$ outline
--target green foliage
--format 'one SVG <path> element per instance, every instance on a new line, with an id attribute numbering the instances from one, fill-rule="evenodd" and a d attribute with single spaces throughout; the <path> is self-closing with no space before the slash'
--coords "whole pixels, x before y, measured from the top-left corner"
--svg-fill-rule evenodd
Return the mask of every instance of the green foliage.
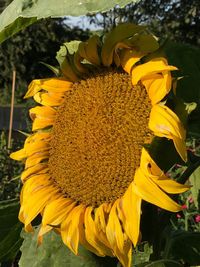
<path id="1" fill-rule="evenodd" d="M 0 43 L 7 39 L 15 33 L 19 31 L 38 20 L 42 18 L 57 17 L 70 16 L 68 15 L 77 16 L 89 14 L 93 14 L 99 12 L 107 11 L 117 5 L 120 7 L 122 7 L 131 2 L 128 0 L 111 0 L 109 1 L 105 0 L 99 1 L 89 0 L 81 0 L 78 4 L 77 2 L 61 1 L 57 1 L 56 6 L 54 0 L 43 0 L 37 1 L 31 0 L 27 1 L 19 0 L 14 0 L 4 11 L 0 16 Z"/>
<path id="2" fill-rule="evenodd" d="M 200 49 L 192 46 L 179 43 L 168 42 L 164 48 L 164 50 L 169 61 L 169 63 L 178 67 L 179 71 L 173 73 L 178 77 L 182 77 L 182 79 L 178 80 L 177 87 L 177 96 L 182 98 L 186 103 L 192 102 L 196 102 L 197 106 L 195 110 L 190 114 L 188 122 L 188 136 L 191 137 L 191 136 L 200 138 L 200 85 L 199 87 L 200 81 Z"/>
<path id="3" fill-rule="evenodd" d="M 198 46 L 200 42 L 199 32 L 200 18 L 199 14 L 200 6 L 200 2 L 197 0 L 170 0 L 166 1 L 160 0 L 141 0 L 139 3 L 133 2 L 121 9 L 117 7 L 108 12 L 102 13 L 97 16 L 90 16 L 90 21 L 96 25 L 100 26 L 106 31 L 119 23 L 124 22 L 129 22 L 139 24 L 147 25 L 150 30 L 159 37 L 165 38 L 169 38 L 178 42 L 190 43 Z"/>
<path id="4" fill-rule="evenodd" d="M 23 97 L 25 94 L 28 85 L 33 79 L 53 76 L 53 73 L 45 66 L 40 61 L 56 66 L 57 63 L 55 59 L 56 52 L 59 50 L 60 45 L 64 42 L 77 39 L 82 40 L 88 39 L 89 31 L 84 31 L 76 27 L 72 29 L 66 25 L 64 20 L 60 19 L 46 19 L 48 20 L 43 20 L 31 26 L 19 34 L 0 45 L 0 94 L 1 104 L 10 103 L 12 79 L 12 72 L 14 68 L 16 71 L 16 79 L 15 102 L 18 103 L 23 103 Z"/>
<path id="5" fill-rule="evenodd" d="M 132 259 L 133 257 L 132 262 L 132 266 L 139 266 L 144 263 L 149 262 L 150 258 L 150 256 L 153 252 L 153 250 L 152 246 L 150 246 L 148 242 L 144 242 L 142 243 L 136 247 L 134 251 L 133 252 Z"/>
<path id="6" fill-rule="evenodd" d="M 48 266 L 53 267 L 87 267 L 112 267 L 116 266 L 116 260 L 108 257 L 104 258 L 100 258 L 88 251 L 82 247 L 79 247 L 79 253 L 76 257 L 63 243 L 60 236 L 53 232 L 46 234 L 42 243 L 38 248 L 37 243 L 37 239 L 38 229 L 32 234 L 23 233 L 22 236 L 25 239 L 21 248 L 22 255 L 19 262 L 19 267 L 25 267 L 29 266 L 34 267 L 44 267 Z"/>
<path id="7" fill-rule="evenodd" d="M 167 242 L 164 253 L 164 257 L 168 259 L 180 260 L 186 264 L 190 266 L 195 266 L 200 264 L 200 233 L 191 232 L 183 231 L 176 231 L 171 233 L 171 235 L 167 240 Z"/>
<path id="8" fill-rule="evenodd" d="M 5 200 L 19 197 L 19 193 L 21 185 L 21 184 L 20 180 L 18 176 L 22 171 L 23 167 L 21 163 L 12 160 L 9 156 L 12 150 L 7 148 L 7 137 L 5 132 L 2 132 L 0 136 L 0 188 L 0 200 Z M 17 139 L 13 147 L 13 151 L 17 150 L 22 144 L 23 140 L 19 139 L 17 143 Z M 17 179 L 13 178 L 18 177 Z"/>
<path id="9" fill-rule="evenodd" d="M 18 220 L 19 204 L 18 200 L 14 199 L 15 200 L 0 201 L 0 230 L 1 228 L 0 237 L 0 262 L 6 262 L 10 260 L 13 260 L 16 256 L 22 243 L 22 239 L 20 236 L 22 225 Z"/>
<path id="10" fill-rule="evenodd" d="M 160 260 L 152 262 L 151 262 L 138 265 L 135 267 L 183 267 L 183 265 L 176 261 L 170 260 Z"/>

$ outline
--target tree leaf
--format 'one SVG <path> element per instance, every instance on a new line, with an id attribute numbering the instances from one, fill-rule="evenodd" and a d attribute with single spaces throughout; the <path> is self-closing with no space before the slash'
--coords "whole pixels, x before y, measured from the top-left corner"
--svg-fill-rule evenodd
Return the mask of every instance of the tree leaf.
<path id="1" fill-rule="evenodd" d="M 194 203 L 197 209 L 200 209 L 200 167 L 196 169 L 190 177 L 190 181 L 192 185 L 191 190 L 192 196 L 194 200 Z"/>
<path id="2" fill-rule="evenodd" d="M 109 0 L 111 1 L 103 0 L 88 0 L 72 1 L 68 1 L 56 0 L 56 4 L 54 0 L 14 0 L 2 13 L 0 16 L 0 43 L 2 42 L 17 32 L 23 29 L 37 20 L 44 18 L 53 17 L 73 16 L 77 16 L 89 14 L 94 14 L 94 13 L 107 11 L 111 9 L 115 6 L 123 7 L 127 4 L 133 1 L 127 0 Z M 136 3 L 139 0 L 135 0 Z"/>
<path id="3" fill-rule="evenodd" d="M 164 46 L 164 50 L 167 56 L 169 63 L 178 67 L 179 71 L 173 72 L 173 75 L 176 75 L 178 77 L 184 77 L 178 81 L 177 86 L 177 96 L 182 98 L 187 103 L 193 102 L 197 102 L 197 108 L 193 111 L 189 117 L 188 126 L 188 135 L 195 137 L 200 137 L 200 86 L 199 88 L 200 80 L 200 49 L 196 47 L 190 45 L 177 43 L 173 42 L 166 42 L 168 43 Z"/>
<path id="4" fill-rule="evenodd" d="M 200 265 L 200 233 L 198 232 L 191 232 L 176 230 L 178 231 L 176 231 L 172 233 L 167 241 L 164 253 L 164 257 L 168 259 L 176 260 L 180 260 L 182 261 L 189 266 L 198 265 Z"/>
<path id="5" fill-rule="evenodd" d="M 112 267 L 116 266 L 116 261 L 113 259 L 108 257 L 102 258 L 98 257 L 92 253 L 80 246 L 79 249 L 79 253 L 76 257 L 63 243 L 60 236 L 53 232 L 51 232 L 45 235 L 42 243 L 38 248 L 37 243 L 37 239 L 38 229 L 33 234 L 22 232 L 22 237 L 25 239 L 21 248 L 22 255 L 19 262 L 19 267 L 25 267 L 29 266 L 34 267 L 44 267 L 48 266 L 55 267 L 59 266 L 72 267 L 103 267 L 105 266 Z"/>
<path id="6" fill-rule="evenodd" d="M 0 261 L 6 261 L 12 259 L 14 259 L 22 243 L 22 239 L 20 236 L 22 225 L 18 220 L 19 204 L 18 200 L 9 200 L 7 201 L 1 201 L 0 204 L 0 230 L 1 228 L 0 235 Z"/>

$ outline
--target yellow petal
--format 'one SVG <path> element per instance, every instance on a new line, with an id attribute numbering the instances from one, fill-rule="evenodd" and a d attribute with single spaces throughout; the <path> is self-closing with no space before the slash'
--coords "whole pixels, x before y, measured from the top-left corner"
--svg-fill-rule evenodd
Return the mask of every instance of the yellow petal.
<path id="1" fill-rule="evenodd" d="M 145 172 L 142 171 L 142 167 L 141 167 L 136 171 L 134 179 L 133 188 L 134 192 L 140 197 L 146 201 L 158 206 L 164 209 L 174 212 L 180 211 L 181 210 L 181 206 L 179 205 L 170 198 L 147 176 Z"/>
<path id="2" fill-rule="evenodd" d="M 161 72 L 168 71 L 177 70 L 177 68 L 173 66 L 168 65 L 167 60 L 164 58 L 156 58 L 151 60 L 146 63 L 139 65 L 134 68 L 133 69 L 131 73 L 132 75 L 132 84 L 135 85 L 143 78 L 152 74 L 160 73 Z"/>
<path id="3" fill-rule="evenodd" d="M 150 156 L 147 151 L 143 148 L 142 150 L 141 159 L 141 166 L 143 170 L 154 183 L 158 185 L 161 189 L 168 193 L 173 194 L 182 193 L 190 189 L 190 186 L 181 184 L 176 182 L 165 175 L 164 173 L 157 165 Z"/>
<path id="4" fill-rule="evenodd" d="M 43 92 L 39 92 L 34 95 L 34 99 L 36 102 L 45 106 L 59 106 L 63 103 L 64 99 L 64 94 L 62 93 Z"/>
<path id="5" fill-rule="evenodd" d="M 102 62 L 104 66 L 109 66 L 112 64 L 113 60 L 113 56 L 115 49 L 115 48 L 118 43 L 121 43 L 134 35 L 144 30 L 145 28 L 144 26 L 140 26 L 129 23 L 125 23 L 127 24 L 120 24 L 109 33 L 106 35 L 102 49 L 101 58 L 102 56 Z"/>
<path id="6" fill-rule="evenodd" d="M 69 212 L 75 207 L 75 203 L 70 199 L 67 199 L 62 197 L 55 200 L 50 203 L 45 207 L 42 220 L 42 224 L 43 226 L 48 225 L 55 225 L 55 226 L 61 223 Z"/>
<path id="7" fill-rule="evenodd" d="M 29 112 L 31 119 L 33 116 L 33 119 L 38 116 L 39 117 L 50 118 L 54 118 L 56 114 L 56 110 L 51 107 L 41 106 L 37 106 L 35 107 L 30 109 Z"/>
<path id="8" fill-rule="evenodd" d="M 144 56 L 144 53 L 140 52 L 137 52 L 133 50 L 128 49 L 124 49 L 120 55 L 120 58 L 121 64 L 124 70 L 129 74 L 131 73 L 131 70 L 134 65 Z"/>
<path id="9" fill-rule="evenodd" d="M 75 203 L 72 203 L 72 200 L 66 199 L 65 200 L 62 196 L 61 198 L 54 200 L 47 205 L 44 210 L 42 217 L 42 225 L 39 232 L 38 237 L 38 241 L 40 244 L 42 240 L 42 236 L 51 230 L 55 227 L 57 227 L 54 229 L 58 229 L 63 221 L 64 221 L 69 212 L 75 207 Z M 59 206 L 59 210 L 58 208 Z"/>
<path id="10" fill-rule="evenodd" d="M 87 207 L 85 213 L 84 221 L 85 227 L 85 236 L 88 243 L 97 250 L 99 254 L 103 256 L 108 255 L 110 255 L 110 249 L 104 244 L 103 240 L 100 240 L 100 236 L 95 223 L 93 219 L 91 214 L 93 210 L 93 208 L 91 207 Z"/>
<path id="11" fill-rule="evenodd" d="M 104 203 L 100 205 L 95 211 L 95 222 L 96 226 L 100 232 L 101 229 L 101 231 L 106 232 L 106 215 L 104 211 L 105 208 L 104 208 L 107 204 L 108 203 Z"/>
<path id="12" fill-rule="evenodd" d="M 22 205 L 24 210 L 25 226 L 31 223 L 31 222 L 38 214 L 42 212 L 47 203 L 51 201 L 51 198 L 54 199 L 57 197 L 58 193 L 54 188 L 49 186 L 49 187 L 38 190 L 30 195 L 28 200 L 28 202 L 26 198 L 21 205 Z"/>
<path id="13" fill-rule="evenodd" d="M 106 231 L 107 237 L 112 249 L 113 249 L 114 253 L 124 267 L 129 267 L 131 266 L 132 252 L 132 246 L 130 240 L 128 240 L 127 236 L 123 231 L 122 227 L 117 214 L 117 207 L 120 203 L 120 199 L 119 199 L 117 200 L 116 200 L 111 209 L 109 216 L 108 225 L 107 223 Z"/>
<path id="14" fill-rule="evenodd" d="M 48 126 L 50 126 L 54 124 L 54 123 L 56 112 L 57 111 L 52 108 L 47 106 L 37 106 L 29 110 L 29 112 L 30 116 L 33 121 L 32 130 L 33 131 L 44 128 Z"/>
<path id="15" fill-rule="evenodd" d="M 25 144 L 24 149 L 26 153 L 27 157 L 28 157 L 36 153 L 44 152 L 49 150 L 49 144 L 47 140 L 42 141 L 38 140 L 37 142 L 33 142 Z"/>
<path id="16" fill-rule="evenodd" d="M 22 149 L 17 151 L 10 154 L 10 158 L 12 158 L 12 159 L 20 161 L 26 158 L 27 157 L 25 149 L 24 148 Z"/>
<path id="17" fill-rule="evenodd" d="M 11 153 L 10 157 L 13 159 L 18 160 L 22 160 L 29 156 L 34 155 L 32 154 L 37 153 L 43 151 L 43 152 L 49 149 L 48 146 L 49 139 L 51 136 L 52 135 L 48 132 L 38 132 L 26 138 L 24 146 L 24 148 L 18 151 Z"/>
<path id="18" fill-rule="evenodd" d="M 58 93 L 62 93 L 68 91 L 71 87 L 72 83 L 62 78 L 51 78 L 47 79 L 43 79 L 33 80 L 30 84 L 28 88 L 28 90 L 24 98 L 27 98 L 33 96 L 42 90 L 45 90 L 49 92 Z"/>
<path id="19" fill-rule="evenodd" d="M 41 226 L 38 234 L 37 241 L 38 244 L 41 245 L 43 238 L 43 236 L 47 233 L 52 230 L 53 227 L 46 225 L 48 226 Z"/>
<path id="20" fill-rule="evenodd" d="M 119 202 L 119 199 L 115 201 L 109 215 L 108 223 L 106 229 L 106 234 L 109 242 L 112 248 L 116 248 L 116 247 L 121 251 L 123 251 L 124 241 L 124 235 L 122 229 L 121 224 L 118 217 L 117 212 L 117 206 Z"/>
<path id="21" fill-rule="evenodd" d="M 187 161 L 187 153 L 186 149 L 185 140 L 186 132 L 180 120 L 176 114 L 166 106 L 157 104 L 153 106 L 150 114 L 149 125 L 150 130 L 152 130 L 156 136 L 165 137 L 173 140 L 176 149 L 179 154 L 184 161 Z"/>
<path id="22" fill-rule="evenodd" d="M 132 266 L 131 261 L 132 263 L 132 245 L 130 241 L 126 239 L 125 240 L 124 247 L 122 252 L 118 249 L 116 249 L 115 254 L 116 252 L 116 256 L 119 260 L 123 267 L 130 267 Z"/>
<path id="23" fill-rule="evenodd" d="M 51 181 L 49 180 L 50 176 L 48 173 L 40 173 L 32 176 L 27 180 L 25 182 L 21 191 L 20 198 L 20 203 L 27 200 L 28 199 L 30 194 L 35 192 L 43 188 L 47 188 L 45 187 L 51 186 Z"/>
<path id="24" fill-rule="evenodd" d="M 42 152 L 36 153 L 27 158 L 25 165 L 25 169 L 26 169 L 35 165 L 36 165 L 42 161 L 48 159 L 49 157 L 49 152 L 47 151 Z"/>
<path id="25" fill-rule="evenodd" d="M 72 252 L 77 255 L 78 254 L 79 236 L 79 231 L 80 217 L 83 212 L 84 214 L 85 208 L 83 205 L 79 205 L 72 209 L 72 210 L 65 220 L 61 223 L 61 234 L 63 242 L 67 245 Z"/>
<path id="26" fill-rule="evenodd" d="M 45 128 L 53 125 L 55 120 L 54 119 L 42 118 L 38 118 L 38 117 L 34 119 L 32 126 L 32 131 L 37 131 L 35 130 L 43 129 Z"/>
<path id="27" fill-rule="evenodd" d="M 43 140 L 47 140 L 51 137 L 51 133 L 50 132 L 46 132 L 42 131 L 41 132 L 37 132 L 29 136 L 25 141 L 25 145 L 31 143 L 35 142 L 35 141 L 37 142 Z"/>
<path id="28" fill-rule="evenodd" d="M 133 189 L 133 183 L 131 183 L 121 200 L 121 209 L 124 215 L 124 218 L 123 223 L 125 231 L 127 235 L 135 246 L 136 246 L 137 243 L 139 238 L 140 228 L 141 207 L 141 197 L 135 194 L 134 190 Z"/>
<path id="29" fill-rule="evenodd" d="M 160 74 L 156 73 L 157 74 L 152 74 L 141 79 L 142 83 L 145 87 L 146 89 L 152 104 L 153 105 L 154 105 L 158 103 L 168 94 L 171 89 L 172 83 L 171 73 L 168 71 L 164 71 Z"/>
<path id="30" fill-rule="evenodd" d="M 29 169 L 26 169 L 22 172 L 21 177 L 22 181 L 25 181 L 27 179 L 31 176 L 40 172 L 44 172 L 42 173 L 48 172 L 48 164 L 44 163 L 40 163 L 38 164 L 33 166 L 28 168 Z"/>
<path id="31" fill-rule="evenodd" d="M 97 250 L 90 244 L 88 242 L 85 235 L 84 217 L 84 215 L 81 215 L 80 218 L 79 232 L 79 236 L 80 242 L 86 249 L 99 256 L 104 256 L 104 254 L 99 253 L 99 251 Z"/>

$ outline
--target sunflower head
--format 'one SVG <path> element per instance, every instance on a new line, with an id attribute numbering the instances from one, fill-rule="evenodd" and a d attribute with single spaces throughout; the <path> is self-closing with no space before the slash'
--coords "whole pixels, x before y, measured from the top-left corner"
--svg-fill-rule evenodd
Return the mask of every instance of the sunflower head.
<path id="1" fill-rule="evenodd" d="M 19 218 L 24 224 L 27 231 L 32 231 L 31 221 L 39 214 L 43 215 L 38 240 L 41 241 L 43 235 L 56 227 L 64 243 L 77 255 L 79 243 L 99 256 L 116 256 L 125 267 L 129 267 L 131 263 L 132 247 L 139 243 L 140 229 L 141 203 L 144 200 L 167 210 L 175 212 L 182 208 L 167 195 L 185 192 L 189 187 L 180 184 L 166 176 L 156 162 L 151 152 L 157 137 L 161 140 L 171 140 L 174 149 L 184 162 L 187 158 L 185 143 L 185 128 L 178 116 L 168 103 L 168 99 L 172 88 L 172 78 L 171 73 L 178 69 L 168 64 L 167 60 L 163 57 L 148 57 L 148 55 L 158 49 L 159 45 L 155 37 L 149 34 L 144 27 L 131 24 L 121 24 L 102 38 L 95 35 L 85 42 L 80 42 L 75 53 L 70 53 L 67 48 L 58 54 L 58 58 L 60 65 L 60 77 L 36 80 L 31 82 L 25 97 L 32 97 L 40 104 L 30 110 L 30 116 L 33 122 L 32 132 L 25 142 L 24 147 L 20 150 L 11 154 L 12 159 L 25 160 L 25 169 L 21 176 L 23 184 L 21 195 L 21 206 Z"/>

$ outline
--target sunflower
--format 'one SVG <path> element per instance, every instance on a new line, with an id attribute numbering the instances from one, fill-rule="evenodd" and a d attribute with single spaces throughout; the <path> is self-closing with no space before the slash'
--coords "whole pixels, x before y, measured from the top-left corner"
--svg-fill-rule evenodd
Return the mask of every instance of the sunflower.
<path id="1" fill-rule="evenodd" d="M 34 230 L 31 223 L 40 213 L 42 218 L 38 239 L 41 243 L 43 235 L 51 230 L 56 230 L 70 250 L 77 254 L 79 243 L 97 255 L 117 257 L 123 266 L 127 267 L 131 266 L 132 249 L 140 240 L 141 201 L 144 200 L 168 211 L 176 212 L 180 210 L 181 206 L 171 199 L 168 194 L 178 194 L 186 191 L 188 186 L 180 184 L 166 176 L 149 153 L 148 146 L 155 136 L 172 141 L 177 152 L 183 161 L 187 160 L 185 141 L 185 128 L 177 115 L 166 103 L 172 87 L 172 79 L 171 72 L 178 69 L 168 64 L 166 58 L 149 56 L 153 52 L 158 49 L 158 43 L 154 36 L 148 33 L 145 27 L 131 24 L 121 24 L 115 28 L 103 38 L 94 36 L 85 42 L 80 42 L 76 51 L 70 54 L 66 47 L 66 52 L 60 61 L 60 77 L 32 80 L 25 97 L 33 97 L 39 105 L 30 109 L 30 116 L 33 122 L 32 127 L 32 133 L 28 136 L 22 149 L 11 154 L 12 159 L 25 161 L 25 169 L 21 175 L 23 186 L 21 193 L 21 206 L 19 214 L 20 221 L 24 223 L 26 232 Z"/>

